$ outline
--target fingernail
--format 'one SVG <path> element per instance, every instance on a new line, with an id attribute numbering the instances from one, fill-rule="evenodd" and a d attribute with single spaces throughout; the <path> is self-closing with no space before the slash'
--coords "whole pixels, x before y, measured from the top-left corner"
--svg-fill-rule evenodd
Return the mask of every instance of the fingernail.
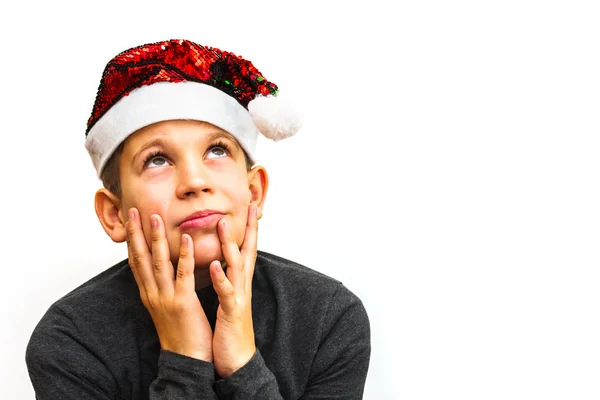
<path id="1" fill-rule="evenodd" d="M 252 207 L 251 205 L 251 215 L 254 219 L 257 215 L 257 207 L 253 205 Z"/>
<path id="2" fill-rule="evenodd" d="M 181 238 L 181 242 L 183 246 L 187 246 L 188 242 L 188 237 L 185 235 L 184 234 Z"/>
<path id="3" fill-rule="evenodd" d="M 151 219 L 151 226 L 153 229 L 157 228 L 158 224 L 158 220 L 156 216 L 152 215 L 150 219 Z"/>
<path id="4" fill-rule="evenodd" d="M 228 231 L 229 228 L 228 223 L 226 219 L 223 219 L 223 227 L 225 231 Z"/>
<path id="5" fill-rule="evenodd" d="M 216 260 L 211 263 L 211 264 L 216 265 L 212 268 L 215 268 L 218 273 L 222 272 L 222 265 L 220 261 Z"/>
<path id="6" fill-rule="evenodd" d="M 129 222 L 130 220 L 131 222 L 134 218 L 135 217 L 134 214 L 133 210 L 129 210 L 128 213 Z"/>

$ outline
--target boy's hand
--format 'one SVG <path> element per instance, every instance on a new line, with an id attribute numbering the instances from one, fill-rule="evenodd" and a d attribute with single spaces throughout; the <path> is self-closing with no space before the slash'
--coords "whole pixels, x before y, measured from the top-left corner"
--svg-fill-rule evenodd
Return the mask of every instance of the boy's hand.
<path id="1" fill-rule="evenodd" d="M 141 300 L 151 316 L 159 337 L 161 348 L 167 350 L 212 363 L 212 330 L 196 294 L 194 272 L 195 265 L 192 238 L 186 234 L 182 235 L 179 260 L 176 275 L 171 261 L 163 221 L 158 215 L 151 216 L 151 249 L 148 248 L 143 232 L 138 209 L 132 208 L 129 212 L 129 220 L 127 224 L 127 242 L 129 263 L 140 291 Z"/>
<path id="2" fill-rule="evenodd" d="M 257 233 L 258 225 L 256 208 L 250 205 L 244 241 L 240 251 L 232 235 L 230 220 L 223 218 L 219 221 L 218 231 L 223 253 L 227 266 L 226 276 L 219 261 L 213 261 L 210 266 L 211 278 L 220 303 L 217 313 L 217 317 L 213 341 L 213 350 L 214 362 L 217 373 L 224 378 L 229 376 L 247 363 L 252 357 L 256 351 L 252 317 L 252 280 L 257 252 Z"/>

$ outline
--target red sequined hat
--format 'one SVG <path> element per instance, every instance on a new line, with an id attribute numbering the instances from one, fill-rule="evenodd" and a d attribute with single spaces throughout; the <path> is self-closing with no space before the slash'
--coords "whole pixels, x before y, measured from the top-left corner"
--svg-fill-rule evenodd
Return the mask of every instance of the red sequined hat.
<path id="1" fill-rule="evenodd" d="M 91 116 L 88 121 L 85 144 L 99 177 L 109 158 L 119 145 L 131 134 L 148 125 L 165 120 L 186 119 L 206 121 L 234 135 L 254 163 L 257 137 L 259 132 L 270 139 L 278 140 L 294 135 L 301 126 L 294 113 L 284 105 L 277 96 L 278 88 L 274 83 L 268 81 L 250 62 L 232 53 L 200 45 L 187 40 L 170 40 L 136 47 L 120 53 L 109 62 L 104 70 Z"/>

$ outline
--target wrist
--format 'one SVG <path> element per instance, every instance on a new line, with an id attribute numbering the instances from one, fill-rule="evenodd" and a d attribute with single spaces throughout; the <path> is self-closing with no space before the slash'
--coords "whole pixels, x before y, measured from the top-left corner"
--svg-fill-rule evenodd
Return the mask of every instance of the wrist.
<path id="1" fill-rule="evenodd" d="M 161 344 L 161 348 L 168 351 L 196 359 L 212 363 L 213 359 L 212 352 L 203 351 L 195 349 L 190 349 L 173 346 L 167 346 L 169 345 L 163 346 Z"/>
<path id="2" fill-rule="evenodd" d="M 240 369 L 247 365 L 250 361 L 256 352 L 256 347 L 253 347 L 251 352 L 249 352 L 242 356 L 238 357 L 234 360 L 230 360 L 227 364 L 221 363 L 217 360 L 215 362 L 215 366 L 216 370 L 220 377 L 224 378 L 228 378 Z"/>

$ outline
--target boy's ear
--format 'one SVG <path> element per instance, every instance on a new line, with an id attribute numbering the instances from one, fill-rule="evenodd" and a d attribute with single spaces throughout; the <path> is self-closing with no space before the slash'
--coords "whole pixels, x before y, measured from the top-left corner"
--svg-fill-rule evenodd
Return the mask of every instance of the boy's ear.
<path id="1" fill-rule="evenodd" d="M 121 205 L 120 199 L 110 191 L 104 188 L 97 190 L 95 197 L 95 210 L 99 220 L 103 228 L 107 234 L 113 241 L 118 243 L 126 241 L 126 235 L 125 220 L 124 220 L 120 209 Z"/>
<path id="2" fill-rule="evenodd" d="M 249 188 L 251 195 L 250 204 L 257 206 L 257 217 L 259 220 L 262 216 L 262 212 L 268 188 L 268 175 L 266 170 L 262 165 L 257 165 L 252 168 L 248 173 Z"/>

